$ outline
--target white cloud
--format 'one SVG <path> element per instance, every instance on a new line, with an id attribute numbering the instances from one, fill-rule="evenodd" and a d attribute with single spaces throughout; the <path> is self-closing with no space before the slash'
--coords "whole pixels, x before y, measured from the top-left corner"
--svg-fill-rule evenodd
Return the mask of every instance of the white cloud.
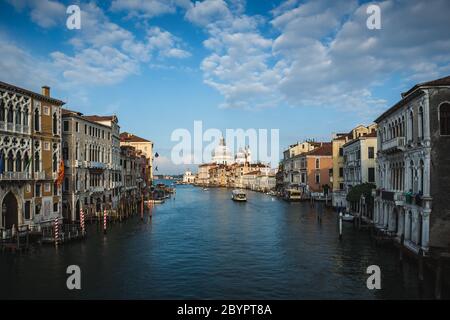
<path id="1" fill-rule="evenodd" d="M 40 27 L 47 28 L 54 27 L 58 25 L 64 25 L 66 17 L 66 7 L 62 4 L 57 1 L 47 0 L 8 0 L 9 3 L 13 5 L 16 9 L 20 11 L 24 10 L 28 10 L 32 21 L 39 25 Z"/>
<path id="2" fill-rule="evenodd" d="M 225 100 L 222 106 L 250 108 L 265 105 L 284 103 L 294 106 L 309 106 L 332 107 L 358 112 L 367 116 L 375 114 L 385 107 L 386 101 L 374 95 L 374 90 L 381 84 L 399 77 L 408 81 L 422 81 L 446 75 L 450 69 L 450 44 L 448 11 L 450 13 L 450 1 L 436 0 L 425 3 L 420 1 L 381 1 L 382 30 L 369 30 L 366 26 L 366 4 L 360 4 L 356 1 L 328 1 L 322 0 L 308 1 L 288 0 L 272 11 L 273 17 L 268 26 L 263 19 L 232 10 L 223 0 L 208 0 L 195 4 L 186 15 L 186 19 L 204 27 L 209 36 L 203 45 L 212 52 L 201 64 L 205 83 L 220 91 Z M 263 36 L 262 29 L 272 26 L 271 37 Z"/>
<path id="3" fill-rule="evenodd" d="M 175 13 L 178 7 L 183 8 L 188 8 L 190 4 L 190 0 L 114 0 L 111 5 L 111 10 L 116 11 L 126 11 L 128 14 L 128 16 L 137 16 L 147 18 L 151 18 L 162 15 Z"/>
<path id="4" fill-rule="evenodd" d="M 205 0 L 203 1 L 196 1 L 187 11 L 185 15 L 186 19 L 191 22 L 201 26 L 206 26 L 211 23 L 229 19 L 233 17 L 225 1 L 221 0 Z"/>

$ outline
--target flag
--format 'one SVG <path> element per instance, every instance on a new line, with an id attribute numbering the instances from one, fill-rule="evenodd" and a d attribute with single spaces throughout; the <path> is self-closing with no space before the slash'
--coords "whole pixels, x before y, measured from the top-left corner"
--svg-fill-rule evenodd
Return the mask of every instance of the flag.
<path id="1" fill-rule="evenodd" d="M 159 155 L 156 151 L 155 156 L 156 159 L 157 157 L 158 159 Z"/>
<path id="2" fill-rule="evenodd" d="M 158 167 L 156 165 L 155 170 L 156 171 L 158 171 Z"/>
<path id="3" fill-rule="evenodd" d="M 60 162 L 59 172 L 58 170 L 58 176 L 55 182 L 59 187 L 62 183 L 64 178 L 64 162 L 62 159 Z"/>

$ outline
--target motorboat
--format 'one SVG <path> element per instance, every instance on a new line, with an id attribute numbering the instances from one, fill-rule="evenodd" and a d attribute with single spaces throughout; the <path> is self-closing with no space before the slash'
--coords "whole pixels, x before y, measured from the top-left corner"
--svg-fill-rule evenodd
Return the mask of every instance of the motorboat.
<path id="1" fill-rule="evenodd" d="M 343 213 L 342 220 L 348 222 L 352 222 L 354 220 L 354 216 L 348 213 L 345 213 L 344 215 Z"/>
<path id="2" fill-rule="evenodd" d="M 246 194 L 244 191 L 236 189 L 232 191 L 232 197 L 231 195 L 232 200 L 241 202 L 246 201 L 247 201 Z"/>
<path id="3" fill-rule="evenodd" d="M 289 189 L 285 191 L 284 195 L 284 199 L 287 201 L 301 201 L 302 199 L 303 192 L 301 190 L 293 189 Z"/>

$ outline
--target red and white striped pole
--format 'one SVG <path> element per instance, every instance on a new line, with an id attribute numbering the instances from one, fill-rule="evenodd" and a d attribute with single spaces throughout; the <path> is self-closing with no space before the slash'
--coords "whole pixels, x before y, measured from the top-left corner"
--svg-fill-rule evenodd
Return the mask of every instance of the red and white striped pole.
<path id="1" fill-rule="evenodd" d="M 83 210 L 81 207 L 80 212 L 80 225 L 82 233 L 83 237 L 85 233 L 85 219 Z"/>
<path id="2" fill-rule="evenodd" d="M 54 223 L 54 231 L 55 245 L 58 245 L 59 239 L 59 218 L 55 218 Z"/>
<path id="3" fill-rule="evenodd" d="M 107 213 L 106 209 L 104 209 L 103 224 L 104 234 L 106 234 L 107 224 Z"/>

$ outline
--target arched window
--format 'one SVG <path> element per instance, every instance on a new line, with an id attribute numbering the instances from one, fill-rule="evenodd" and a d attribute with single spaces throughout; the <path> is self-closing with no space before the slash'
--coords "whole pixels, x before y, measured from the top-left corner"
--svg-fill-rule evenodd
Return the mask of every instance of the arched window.
<path id="1" fill-rule="evenodd" d="M 17 108 L 16 112 L 15 123 L 16 124 L 20 125 L 21 123 L 21 113 L 20 108 Z"/>
<path id="2" fill-rule="evenodd" d="M 14 112 L 12 103 L 9 103 L 8 106 L 7 120 L 9 123 L 13 123 L 13 120 Z"/>
<path id="3" fill-rule="evenodd" d="M 418 118 L 419 130 L 418 134 L 420 139 L 423 139 L 424 135 L 424 122 L 423 109 L 421 106 L 419 109 Z"/>
<path id="4" fill-rule="evenodd" d="M 5 121 L 5 105 L 3 99 L 0 99 L 0 121 Z"/>
<path id="5" fill-rule="evenodd" d="M 7 166 L 7 171 L 9 172 L 13 172 L 14 170 L 14 156 L 12 151 L 11 149 L 8 153 Z"/>
<path id="6" fill-rule="evenodd" d="M 55 152 L 53 155 L 53 172 L 57 172 L 58 168 L 57 154 Z"/>
<path id="7" fill-rule="evenodd" d="M 34 160 L 34 166 L 35 172 L 39 172 L 40 170 L 40 160 L 39 151 L 37 151 L 36 153 L 35 151 Z"/>
<path id="8" fill-rule="evenodd" d="M 413 191 L 414 191 L 414 163 L 411 159 L 410 166 L 410 190 Z"/>
<path id="9" fill-rule="evenodd" d="M 410 111 L 409 117 L 409 121 L 410 133 L 409 140 L 413 140 L 414 138 L 414 120 L 413 111 Z"/>
<path id="10" fill-rule="evenodd" d="M 34 114 L 34 127 L 35 131 L 40 131 L 40 116 L 38 108 L 36 108 Z"/>
<path id="11" fill-rule="evenodd" d="M 419 188 L 420 186 L 419 192 L 424 192 L 424 177 L 425 179 L 424 172 L 424 164 L 423 160 L 420 160 L 419 174 L 420 182 Z"/>
<path id="12" fill-rule="evenodd" d="M 58 131 L 57 128 L 58 130 L 57 126 L 58 122 L 57 115 L 55 112 L 53 115 L 53 134 L 56 135 L 57 135 Z"/>
<path id="13" fill-rule="evenodd" d="M 64 180 L 64 190 L 62 191 L 67 191 L 65 192 L 69 191 L 69 181 L 68 177 L 65 177 Z"/>
<path id="14" fill-rule="evenodd" d="M 67 142 L 64 142 L 63 147 L 63 151 L 62 149 L 63 155 L 63 159 L 65 160 L 69 160 L 69 150 Z"/>
<path id="15" fill-rule="evenodd" d="M 25 153 L 24 160 L 24 171 L 29 172 L 30 160 L 28 154 L 29 153 Z"/>
<path id="16" fill-rule="evenodd" d="M 0 165 L 2 166 L 3 170 L 4 172 L 5 170 L 5 155 L 3 151 L 4 150 L 0 150 Z M 0 174 L 4 173 L 0 171 Z"/>
<path id="17" fill-rule="evenodd" d="M 19 151 L 16 156 L 16 172 L 22 172 L 22 159 L 21 154 Z"/>
<path id="18" fill-rule="evenodd" d="M 440 134 L 443 135 L 450 135 L 450 103 L 445 103 L 440 106 L 439 111 L 440 130 Z"/>
<path id="19" fill-rule="evenodd" d="M 23 124 L 24 126 L 28 126 L 28 109 L 24 109 L 23 116 Z"/>

